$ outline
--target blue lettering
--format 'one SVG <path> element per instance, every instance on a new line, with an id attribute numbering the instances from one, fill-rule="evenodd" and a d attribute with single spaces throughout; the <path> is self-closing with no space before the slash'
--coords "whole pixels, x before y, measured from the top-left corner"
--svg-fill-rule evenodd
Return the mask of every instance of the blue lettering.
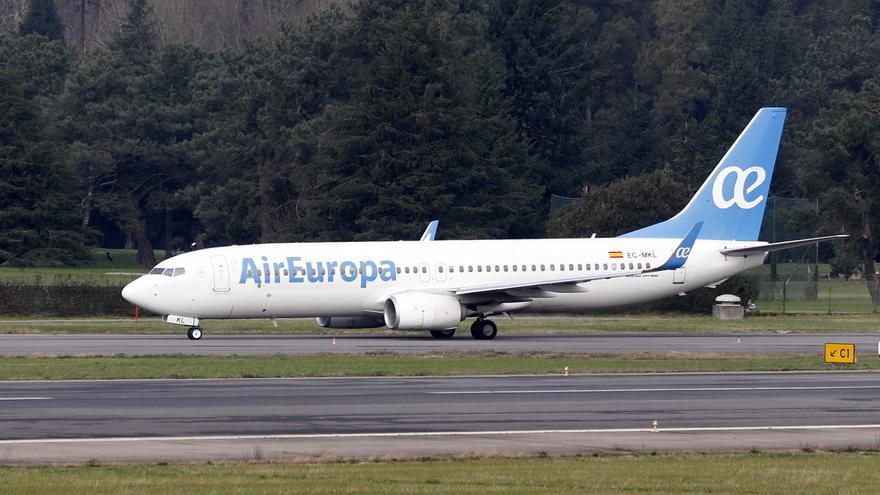
<path id="1" fill-rule="evenodd" d="M 316 263 L 316 268 L 312 268 L 312 262 L 306 262 L 306 271 L 309 282 L 314 283 L 319 282 L 323 282 L 324 277 L 322 271 L 323 267 L 323 263 L 319 262 Z"/>
<path id="2" fill-rule="evenodd" d="M 360 287 L 365 289 L 368 283 L 376 280 L 377 274 L 377 265 L 372 261 L 361 261 L 360 264 L 361 280 Z"/>
<path id="3" fill-rule="evenodd" d="M 389 260 L 382 260 L 380 263 L 382 268 L 381 275 L 381 281 L 392 281 L 396 280 L 396 267 L 394 263 Z"/>
<path id="4" fill-rule="evenodd" d="M 353 262 L 349 261 L 345 261 L 340 264 L 340 275 L 342 279 L 346 282 L 350 282 L 354 281 L 357 277 L 357 271 L 356 266 Z"/>
<path id="5" fill-rule="evenodd" d="M 289 273 L 289 277 L 288 279 L 289 283 L 301 283 L 305 281 L 302 277 L 296 276 L 300 268 L 295 262 L 301 260 L 301 257 L 287 257 L 286 259 Z"/>
<path id="6" fill-rule="evenodd" d="M 328 282 L 333 282 L 334 280 L 334 275 L 335 269 L 339 263 L 335 262 L 327 262 Z"/>
<path id="7" fill-rule="evenodd" d="M 252 258 L 242 258 L 242 269 L 240 277 L 240 284 L 245 284 L 248 279 L 253 279 L 254 283 L 260 284 L 260 280 L 257 274 L 257 270 L 255 262 Z"/>
<path id="8" fill-rule="evenodd" d="M 263 256 L 261 258 L 263 262 L 263 269 L 264 283 L 270 283 L 271 279 L 271 275 L 270 271 L 267 257 Z"/>
<path id="9" fill-rule="evenodd" d="M 385 282 L 397 280 L 397 268 L 394 262 L 390 260 L 375 261 L 371 260 L 351 261 L 309 261 L 303 262 L 301 257 L 286 257 L 284 262 L 272 262 L 265 256 L 261 256 L 261 270 L 255 258 L 242 258 L 242 264 L 239 283 L 246 284 L 250 281 L 254 282 L 258 287 L 270 283 L 280 284 L 284 274 L 289 284 L 302 283 L 316 283 L 335 282 L 337 273 L 343 282 L 352 282 L 359 281 L 360 288 L 365 288 L 372 282 L 379 280 Z"/>

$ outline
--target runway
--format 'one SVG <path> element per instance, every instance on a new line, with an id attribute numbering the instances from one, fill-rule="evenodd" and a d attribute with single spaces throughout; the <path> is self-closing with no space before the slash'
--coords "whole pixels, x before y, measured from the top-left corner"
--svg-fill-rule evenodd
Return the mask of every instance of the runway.
<path id="1" fill-rule="evenodd" d="M 392 335 L 348 335 L 341 333 L 335 337 L 300 335 L 206 335 L 199 341 L 190 341 L 183 335 L 33 334 L 0 334 L 0 355 L 155 355 L 168 354 L 231 355 L 349 353 L 382 352 L 415 353 L 486 351 L 523 352 L 541 351 L 583 353 L 705 352 L 732 353 L 821 353 L 825 342 L 855 343 L 859 354 L 877 354 L 879 333 L 779 334 L 667 334 L 649 333 L 558 335 L 500 335 L 493 341 L 478 341 L 465 334 L 448 340 L 434 339 L 423 333 Z"/>
<path id="2" fill-rule="evenodd" d="M 0 382 L 0 460 L 7 462 L 82 462 L 86 460 L 239 459 L 246 455 L 299 456 L 402 456 L 480 452 L 513 453 L 552 451 L 586 452 L 600 450 L 747 450 L 751 448 L 857 447 L 871 448 L 880 442 L 880 372 L 839 372 L 835 373 L 782 373 L 618 375 L 551 377 L 359 378 L 22 382 Z M 659 421 L 660 433 L 650 433 L 653 420 Z"/>

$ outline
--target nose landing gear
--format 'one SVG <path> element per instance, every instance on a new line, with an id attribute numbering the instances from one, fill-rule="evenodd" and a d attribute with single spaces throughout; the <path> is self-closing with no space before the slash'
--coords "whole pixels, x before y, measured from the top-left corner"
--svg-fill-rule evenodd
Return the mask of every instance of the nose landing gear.
<path id="1" fill-rule="evenodd" d="M 202 335 L 202 330 L 198 327 L 192 327 L 188 329 L 187 333 L 187 337 L 191 340 L 197 340 L 201 339 Z"/>

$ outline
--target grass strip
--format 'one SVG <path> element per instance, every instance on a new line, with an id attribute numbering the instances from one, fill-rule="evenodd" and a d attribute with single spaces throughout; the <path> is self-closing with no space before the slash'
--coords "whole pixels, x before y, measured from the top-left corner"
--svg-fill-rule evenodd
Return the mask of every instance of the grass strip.
<path id="1" fill-rule="evenodd" d="M 651 332 L 674 333 L 731 333 L 735 334 L 780 333 L 875 333 L 880 327 L 880 314 L 836 315 L 779 315 L 753 316 L 737 321 L 720 321 L 709 316 L 674 314 L 655 315 L 527 318 L 519 318 L 513 321 L 501 319 L 497 320 L 500 335 L 509 334 L 634 333 Z M 0 333 L 78 333 L 135 334 L 184 334 L 186 329 L 182 327 L 163 323 L 157 317 L 147 317 L 135 322 L 133 318 L 129 319 L 42 319 L 14 318 L 0 319 Z M 202 326 L 206 334 L 293 334 L 329 335 L 385 334 L 408 335 L 404 332 L 393 332 L 382 328 L 362 330 L 323 329 L 312 319 L 277 320 L 278 328 L 273 327 L 269 320 L 206 320 Z M 458 329 L 459 334 L 467 336 L 470 320 L 461 324 Z"/>
<path id="2" fill-rule="evenodd" d="M 338 462 L 291 464 L 249 463 L 236 464 L 96 465 L 73 467 L 0 467 L 4 492 L 25 495 L 65 493 L 116 494 L 177 494 L 204 493 L 220 494 L 331 493 L 384 494 L 483 494 L 492 493 L 517 494 L 547 493 L 562 494 L 603 494 L 636 493 L 669 494 L 691 493 L 764 494 L 875 493 L 880 482 L 880 454 L 869 452 L 833 453 L 666 454 L 662 455 L 525 458 L 495 458 L 364 462 Z"/>
<path id="3" fill-rule="evenodd" d="M 128 379 L 245 378 L 360 376 L 420 376 L 562 374 L 566 366 L 573 374 L 592 373 L 724 372 L 757 371 L 801 371 L 850 369 L 869 370 L 880 369 L 880 359 L 866 356 L 854 365 L 836 365 L 824 364 L 820 355 L 796 354 L 639 353 L 619 355 L 567 354 L 545 352 L 523 353 L 490 352 L 486 353 L 439 353 L 418 355 L 389 353 L 348 354 L 232 356 L 202 356 L 180 355 L 165 356 L 59 357 L 0 357 L 0 380 Z"/>

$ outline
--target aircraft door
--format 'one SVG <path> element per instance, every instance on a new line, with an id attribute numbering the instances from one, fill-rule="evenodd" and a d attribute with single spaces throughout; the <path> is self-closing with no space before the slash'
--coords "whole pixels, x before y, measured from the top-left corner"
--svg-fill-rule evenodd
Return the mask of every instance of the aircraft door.
<path id="1" fill-rule="evenodd" d="M 673 284 L 684 284 L 685 282 L 686 269 L 684 267 L 673 270 Z"/>
<path id="2" fill-rule="evenodd" d="M 419 263 L 419 277 L 421 282 L 430 282 L 430 276 L 431 278 L 429 263 Z"/>
<path id="3" fill-rule="evenodd" d="M 225 256 L 212 256 L 211 259 L 213 274 L 214 285 L 213 290 L 216 292 L 230 292 L 230 287 L 229 268 Z"/>
<path id="4" fill-rule="evenodd" d="M 437 270 L 436 275 L 436 279 L 438 282 L 442 282 L 446 281 L 446 270 L 449 268 L 445 264 L 441 262 L 437 262 L 435 265 L 435 269 Z"/>

